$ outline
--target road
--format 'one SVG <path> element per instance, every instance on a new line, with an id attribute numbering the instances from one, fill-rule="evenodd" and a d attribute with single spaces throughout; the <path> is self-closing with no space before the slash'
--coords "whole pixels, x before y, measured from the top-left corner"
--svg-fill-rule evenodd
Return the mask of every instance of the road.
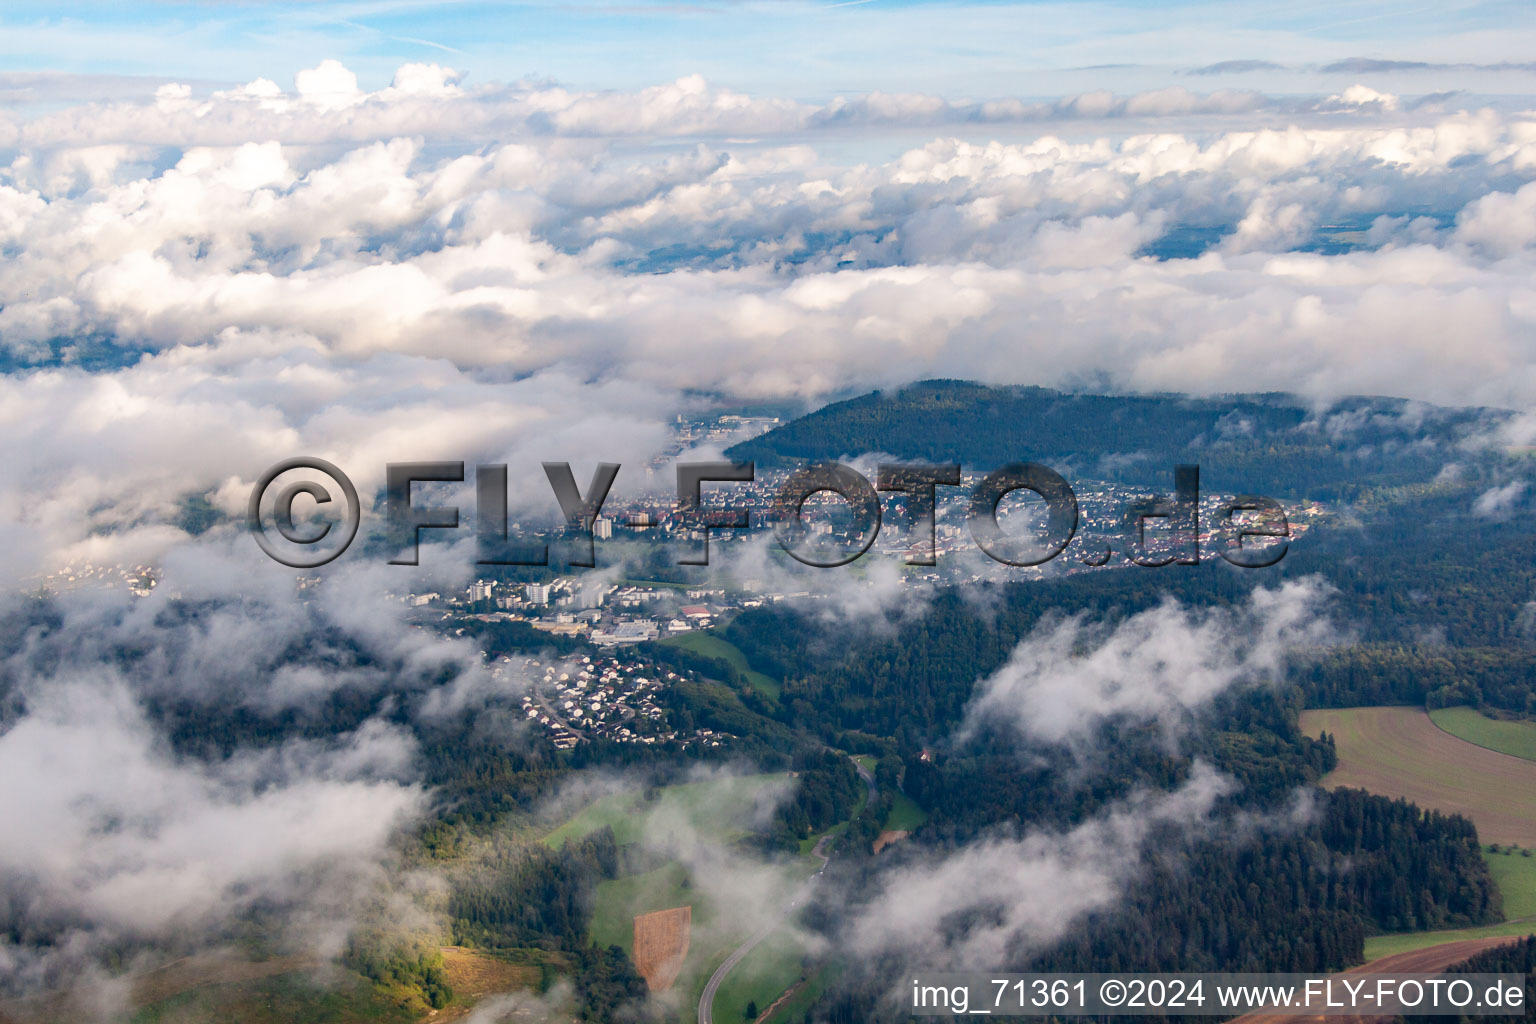
<path id="1" fill-rule="evenodd" d="M 710 977 L 701 995 L 698 1010 L 698 1024 L 713 1024 L 712 1006 L 718 990 L 732 969 L 752 950 L 780 926 L 787 914 L 788 909 L 792 909 L 799 902 L 798 898 L 789 904 L 785 912 L 772 919 L 729 955 Z M 807 892 L 810 887 L 809 882 L 800 892 Z"/>
<path id="2" fill-rule="evenodd" d="M 875 802 L 877 795 L 877 790 L 875 780 L 873 774 L 862 764 L 858 761 L 854 759 L 854 764 L 857 772 L 866 785 L 867 791 L 867 798 L 869 805 Z"/>
<path id="3" fill-rule="evenodd" d="M 821 868 L 797 890 L 795 894 L 772 919 L 734 950 L 712 974 L 701 993 L 697 1015 L 698 1024 L 714 1024 L 712 1007 L 718 990 L 732 970 L 758 945 L 777 929 L 791 913 L 803 903 L 819 880 L 830 858 L 826 851 L 832 836 L 822 836 L 811 852 L 823 862 Z M 855 759 L 854 764 L 859 775 L 866 785 L 869 805 L 876 799 L 876 785 L 873 775 Z"/>

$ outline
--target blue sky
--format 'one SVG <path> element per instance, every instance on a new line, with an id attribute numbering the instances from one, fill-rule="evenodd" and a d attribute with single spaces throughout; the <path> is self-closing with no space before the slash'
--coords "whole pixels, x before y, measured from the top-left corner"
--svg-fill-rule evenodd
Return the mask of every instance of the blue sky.
<path id="1" fill-rule="evenodd" d="M 754 3 L 425 3 L 414 0 L 317 0 L 297 3 L 223 2 L 38 3 L 22 0 L 0 10 L 0 70 L 147 75 L 226 84 L 265 75 L 289 86 L 293 72 L 327 58 L 340 58 L 370 87 L 386 84 L 395 67 L 406 61 L 436 61 L 469 73 L 471 83 L 548 76 L 581 88 L 631 88 L 697 73 L 736 89 L 811 99 L 873 89 L 967 95 L 1058 95 L 1102 86 L 1127 91 L 1180 83 L 1202 92 L 1224 86 L 1303 93 L 1341 86 L 1368 76 L 1317 69 L 1348 58 L 1482 65 L 1529 61 L 1536 52 L 1536 5 L 1509 2 L 1408 5 L 1371 2 L 1227 3 L 918 3 L 899 0 L 766 0 Z M 1383 71 L 1381 84 L 1409 94 L 1453 86 L 1477 93 L 1536 93 L 1536 74 L 1526 70 L 1480 71 L 1463 68 Z M 1191 77 L 1189 70 L 1225 61 L 1260 61 L 1284 67 Z"/>

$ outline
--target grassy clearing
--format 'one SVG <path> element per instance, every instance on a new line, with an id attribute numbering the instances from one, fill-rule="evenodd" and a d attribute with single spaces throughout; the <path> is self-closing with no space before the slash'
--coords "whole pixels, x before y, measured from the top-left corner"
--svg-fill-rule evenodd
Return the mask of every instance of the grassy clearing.
<path id="1" fill-rule="evenodd" d="M 417 1002 L 414 1009 L 388 991 L 351 972 L 305 968 L 255 978 L 207 983 L 147 1003 L 127 1019 L 132 1024 L 187 1024 L 214 1020 L 222 1024 L 289 1024 L 297 1020 L 310 1024 L 417 1024 L 426 1008 Z M 454 1022 L 469 1016 L 474 1005 L 487 996 L 537 987 L 546 969 L 568 974 L 574 966 L 569 955 L 537 949 L 510 950 L 495 955 L 457 947 L 443 947 L 443 965 L 455 995 L 443 1010 L 431 1012 L 433 1021 Z M 60 1014 L 48 1013 L 45 1020 L 63 1019 Z"/>
<path id="2" fill-rule="evenodd" d="M 520 990 L 537 991 L 545 974 L 569 974 L 574 968 L 571 955 L 534 948 L 515 949 L 489 953 L 452 946 L 443 948 L 444 969 L 455 995 L 447 1007 L 429 1014 L 433 1024 L 461 1021 L 472 1015 L 474 1007 L 485 998 Z"/>
<path id="3" fill-rule="evenodd" d="M 1536 852 L 1524 857 L 1522 850 L 1511 851 L 1508 847 L 1501 847 L 1499 853 L 1491 853 L 1488 847 L 1484 847 L 1484 856 L 1490 871 L 1502 894 L 1505 917 L 1509 920 L 1536 919 Z"/>
<path id="4" fill-rule="evenodd" d="M 750 935 L 748 923 L 732 917 L 729 906 L 717 908 L 701 889 L 687 886 L 685 867 L 673 862 L 652 872 L 601 882 L 598 887 L 590 937 L 601 945 L 618 945 L 632 953 L 634 915 L 684 905 L 693 907 L 690 947 L 682 968 L 667 997 L 683 1019 L 691 1020 L 706 981 L 727 955 Z M 791 893 L 821 863 L 810 858 L 801 858 L 785 863 L 782 879 L 775 883 L 776 892 Z M 750 969 L 748 961 L 759 952 L 756 948 L 731 974 L 730 982 L 734 982 L 738 971 Z"/>
<path id="5" fill-rule="evenodd" d="M 771 935 L 749 953 L 728 977 L 717 993 L 713 1008 L 715 1020 L 721 1024 L 751 1024 L 756 1018 L 747 1016 L 745 1012 L 750 1003 L 755 1003 L 759 1014 L 766 1010 L 779 996 L 802 979 L 803 949 L 790 933 L 780 931 Z"/>
<path id="6" fill-rule="evenodd" d="M 1510 721 L 1490 718 L 1469 707 L 1436 709 L 1428 714 L 1435 725 L 1451 735 L 1481 747 L 1536 762 L 1536 722 L 1524 720 Z"/>
<path id="7" fill-rule="evenodd" d="M 617 945 L 632 953 L 634 916 L 685 905 L 692 906 L 694 928 L 706 930 L 713 922 L 713 909 L 703 893 L 690 885 L 687 870 L 682 864 L 674 862 L 652 871 L 604 881 L 598 885 L 590 937 L 601 946 Z"/>
<path id="8" fill-rule="evenodd" d="M 765 674 L 752 669 L 744 653 L 732 643 L 711 632 L 695 631 L 666 638 L 662 643 L 683 648 L 706 657 L 715 658 L 725 662 L 745 677 L 754 690 L 777 703 L 781 692 L 780 683 Z"/>
<path id="9" fill-rule="evenodd" d="M 774 801 L 776 788 L 792 784 L 788 774 L 762 774 L 663 787 L 649 802 L 639 793 L 625 793 L 599 798 L 542 840 L 553 847 L 607 825 L 622 845 L 637 841 L 643 836 L 665 836 L 670 828 L 680 835 L 696 834 L 717 843 L 728 843 L 744 835 L 757 807 Z M 680 974 L 664 998 L 677 1014 L 689 1019 L 710 973 L 748 935 L 726 910 L 713 906 L 703 891 L 689 886 L 686 867 L 674 862 L 645 873 L 603 881 L 598 885 L 589 936 L 602 946 L 617 945 L 630 952 L 633 946 L 633 920 L 636 915 L 686 905 L 693 907 L 690 948 Z M 789 893 L 820 865 L 820 860 L 802 856 L 786 863 L 777 891 Z"/>
<path id="10" fill-rule="evenodd" d="M 651 801 L 638 791 L 613 794 L 596 800 L 542 838 L 545 844 L 557 848 L 572 839 L 579 838 L 606 826 L 611 827 L 620 845 L 638 842 L 646 833 L 663 834 L 669 829 L 689 829 L 704 837 L 726 842 L 743 836 L 756 808 L 773 798 L 773 788 L 790 784 L 784 772 L 724 778 L 662 787 Z"/>
<path id="11" fill-rule="evenodd" d="M 1421 709 L 1402 707 L 1370 707 L 1308 711 L 1301 716 L 1301 728 L 1310 736 L 1325 730 L 1334 736 L 1339 757 L 1338 767 L 1322 781 L 1330 788 L 1355 787 L 1383 795 L 1408 799 L 1422 807 L 1464 814 L 1475 822 L 1483 842 L 1514 843 L 1536 847 L 1536 763 L 1480 747 L 1442 731 Z"/>
<path id="12" fill-rule="evenodd" d="M 690 950 L 675 984 L 661 999 L 677 1019 L 691 1019 L 706 981 L 728 954 L 748 937 L 747 922 L 732 919 L 729 906 L 713 906 L 702 891 L 688 885 L 686 868 L 675 862 L 649 872 L 599 883 L 589 935 L 595 943 L 633 950 L 633 918 L 638 914 L 685 905 L 693 907 Z M 665 787 L 648 802 L 637 792 L 601 797 L 545 836 L 543 841 L 554 847 L 606 825 L 613 828 L 621 845 L 645 835 L 663 834 L 669 821 L 724 842 L 744 833 L 754 806 L 773 797 L 772 788 L 791 784 L 787 774 L 768 774 Z M 717 1020 L 735 1023 L 752 1000 L 758 1001 L 760 1012 L 800 978 L 802 952 L 786 934 L 777 933 L 755 949 L 732 972 L 715 1003 Z M 784 861 L 778 868 L 783 877 L 769 888 L 787 897 L 824 863 L 809 853 L 821 835 L 839 834 L 848 826 L 846 821 L 801 844 L 801 855 Z M 861 792 L 855 813 L 862 811 L 868 795 Z"/>
<path id="13" fill-rule="evenodd" d="M 928 815 L 912 800 L 898 790 L 894 796 L 893 806 L 883 826 L 883 830 L 896 831 L 913 831 L 928 821 Z"/>
<path id="14" fill-rule="evenodd" d="M 774 1011 L 766 1024 L 800 1024 L 825 992 L 842 974 L 843 966 L 836 963 L 828 963 L 815 972 Z"/>

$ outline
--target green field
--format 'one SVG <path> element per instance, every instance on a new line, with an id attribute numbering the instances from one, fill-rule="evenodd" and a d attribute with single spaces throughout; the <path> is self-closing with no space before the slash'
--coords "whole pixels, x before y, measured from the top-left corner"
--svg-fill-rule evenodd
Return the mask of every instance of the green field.
<path id="1" fill-rule="evenodd" d="M 784 773 L 732 777 L 663 787 L 651 801 L 637 790 L 600 797 L 542 838 L 545 844 L 555 848 L 606 826 L 611 827 L 620 846 L 638 842 L 649 829 L 664 835 L 668 829 L 689 829 L 702 836 L 726 842 L 744 835 L 754 809 L 773 797 L 772 789 L 790 782 Z"/>
<path id="2" fill-rule="evenodd" d="M 913 831 L 927 821 L 928 815 L 913 801 L 903 793 L 896 791 L 892 808 L 883 826 L 884 830 L 901 831 Z"/>
<path id="3" fill-rule="evenodd" d="M 600 946 L 617 945 L 632 953 L 634 916 L 686 905 L 692 907 L 692 922 L 695 929 L 706 929 L 713 921 L 712 908 L 705 894 L 690 885 L 687 869 L 681 863 L 671 862 L 657 870 L 603 881 L 597 887 L 590 937 Z"/>
<path id="4" fill-rule="evenodd" d="M 1322 781 L 1326 787 L 1353 786 L 1383 795 L 1408 798 L 1422 807 L 1461 813 L 1473 818 L 1485 843 L 1536 845 L 1536 764 L 1509 756 L 1447 730 L 1438 711 L 1435 721 L 1421 709 L 1406 707 L 1367 707 L 1306 711 L 1301 717 L 1301 729 L 1310 736 L 1325 730 L 1336 739 L 1339 766 Z M 1527 859 L 1518 852 L 1493 854 L 1485 844 L 1484 857 L 1502 895 L 1506 920 L 1498 924 L 1464 929 L 1393 934 L 1366 938 L 1365 954 L 1367 960 L 1465 939 L 1536 933 L 1536 854 Z M 1466 724 L 1467 714 L 1452 714 L 1451 723 Z"/>
<path id="5" fill-rule="evenodd" d="M 739 963 L 717 993 L 714 1007 L 716 1019 L 723 1022 L 737 1020 L 729 1014 L 743 1010 L 747 1000 L 758 999 L 760 1012 L 798 978 L 801 950 L 796 946 L 792 969 L 784 965 L 789 953 L 780 946 L 793 940 L 785 933 L 774 933 Z M 673 991 L 683 993 L 684 1019 L 691 1020 L 707 980 L 729 953 L 748 937 L 749 931 L 728 913 L 720 914 L 706 907 L 706 927 L 698 926 L 698 907 L 695 903 L 694 944 Z M 779 864 L 781 879 L 774 890 L 786 894 L 792 892 L 823 864 L 819 859 L 806 855 Z M 756 979 L 744 989 L 745 997 L 734 1010 L 724 1002 L 728 992 L 734 992 L 742 976 Z M 757 993 L 780 981 L 779 987 L 762 999 Z M 775 944 L 764 960 L 757 959 L 769 943 Z"/>
<path id="6" fill-rule="evenodd" d="M 543 843 L 555 847 L 608 825 L 621 845 L 636 843 L 644 837 L 665 837 L 671 830 L 683 838 L 694 835 L 723 845 L 745 836 L 755 811 L 775 800 L 775 790 L 792 782 L 786 773 L 721 778 L 663 787 L 650 796 L 634 791 L 599 797 L 543 837 Z M 740 923 L 718 912 L 705 893 L 689 885 L 688 871 L 681 863 L 671 862 L 655 870 L 603 881 L 598 886 L 588 936 L 601 946 L 617 945 L 629 952 L 633 944 L 633 918 L 639 914 L 686 905 L 693 907 L 690 948 L 684 967 L 667 997 L 677 1012 L 689 1017 L 709 976 L 732 949 L 747 937 Z M 784 879 L 777 887 L 788 894 L 822 863 L 806 855 L 783 864 Z M 765 960 L 760 984 L 769 985 L 782 969 Z M 738 971 L 751 969 L 745 960 L 729 979 L 734 985 Z"/>
<path id="7" fill-rule="evenodd" d="M 791 933 L 781 931 L 774 933 L 752 950 L 730 974 L 717 993 L 713 1008 L 714 1019 L 722 1024 L 750 1024 L 755 1018 L 746 1016 L 745 1011 L 749 1003 L 754 1002 L 760 1015 L 771 1003 L 802 978 L 803 949 Z"/>
<path id="8" fill-rule="evenodd" d="M 664 787 L 649 797 L 634 791 L 598 797 L 542 838 L 554 848 L 607 825 L 622 846 L 646 836 L 665 835 L 668 827 L 725 843 L 745 835 L 754 809 L 773 799 L 773 789 L 791 781 L 785 773 L 724 778 Z M 666 999 L 682 1017 L 690 1017 L 707 979 L 728 953 L 747 937 L 743 924 L 713 905 L 704 892 L 690 885 L 686 867 L 673 861 L 652 871 L 603 881 L 598 887 L 588 936 L 600 946 L 617 945 L 629 952 L 633 944 L 633 918 L 639 914 L 686 905 L 693 907 L 690 950 L 681 973 Z M 756 1000 L 760 1012 L 800 980 L 803 951 L 789 932 L 776 932 L 743 959 L 717 994 L 715 1017 L 724 1024 L 738 1024 L 748 1003 Z M 821 836 L 839 834 L 847 828 L 846 820 L 801 843 L 801 855 L 776 866 L 784 877 L 775 890 L 790 893 L 823 864 L 809 853 Z M 813 979 L 795 999 L 814 998 L 819 992 Z M 854 814 L 862 810 L 868 793 L 861 793 Z M 875 759 L 866 756 L 861 762 L 872 768 Z"/>
<path id="9" fill-rule="evenodd" d="M 1530 918 L 1536 919 L 1536 852 L 1526 857 L 1523 850 L 1510 851 L 1508 847 L 1501 847 L 1501 853 L 1490 853 L 1485 846 L 1484 855 L 1490 871 L 1503 896 L 1505 918 L 1511 921 Z"/>
<path id="10" fill-rule="evenodd" d="M 1394 954 L 1423 949 L 1455 941 L 1500 936 L 1521 936 L 1536 933 L 1536 921 L 1503 923 L 1475 928 L 1430 932 L 1403 933 L 1370 937 L 1365 940 L 1365 961 L 1370 961 Z"/>
<path id="11" fill-rule="evenodd" d="M 1429 715 L 1434 724 L 1451 735 L 1481 747 L 1529 760 L 1536 761 L 1536 722 L 1526 720 L 1510 721 L 1490 718 L 1469 707 L 1458 707 L 1433 710 Z"/>
<path id="12" fill-rule="evenodd" d="M 842 974 L 843 966 L 833 961 L 818 970 L 777 1008 L 767 1024 L 799 1024 L 808 1017 L 809 1012 L 822 995 Z"/>
<path id="13" fill-rule="evenodd" d="M 703 631 L 695 631 L 666 638 L 661 643 L 679 647 L 707 657 L 715 658 L 725 662 L 744 676 L 753 689 L 777 703 L 780 696 L 780 683 L 768 676 L 751 668 L 747 658 L 739 648 L 714 633 Z"/>

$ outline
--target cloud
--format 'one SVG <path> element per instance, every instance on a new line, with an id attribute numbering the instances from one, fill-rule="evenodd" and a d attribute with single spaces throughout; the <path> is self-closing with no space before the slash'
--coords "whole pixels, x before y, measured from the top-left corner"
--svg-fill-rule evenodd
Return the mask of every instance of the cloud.
<path id="1" fill-rule="evenodd" d="M 601 145 L 532 138 L 438 161 L 404 136 L 356 147 L 317 165 L 301 150 L 271 142 L 190 146 L 164 171 L 143 173 L 143 144 L 30 150 L 11 165 L 12 188 L 0 192 L 0 237 L 25 254 L 0 315 L 8 345 L 22 359 L 46 356 L 59 337 L 102 337 L 124 347 L 205 346 L 211 338 L 276 333 L 345 358 L 390 351 L 526 373 L 567 363 L 588 374 L 640 369 L 654 383 L 761 394 L 836 390 L 865 375 L 876 352 L 892 376 L 995 365 L 996 359 L 965 359 L 948 336 L 996 333 L 1021 315 L 1061 329 L 1078 320 L 1077 296 L 1123 323 L 1163 317 L 1181 291 L 1215 292 L 1217 299 L 1299 301 L 1313 293 L 1274 264 L 1137 267 L 1138 253 L 1173 224 L 1215 218 L 1238 226 L 1233 253 L 1287 251 L 1327 219 L 1445 199 L 1445 188 L 1466 192 L 1529 161 L 1517 126 L 1459 114 L 1432 126 L 1352 131 L 1313 129 L 1228 133 L 1205 145 L 1179 135 L 1132 136 L 1117 143 L 1068 144 L 1050 136 L 1022 145 L 941 139 L 879 167 L 827 167 L 806 147 L 701 148 L 662 160 L 626 160 Z M 1171 317 L 1163 346 L 1208 345 L 1226 311 L 1194 321 Z M 1190 113 L 1190 96 L 1176 90 L 1126 100 L 1126 112 Z M 1355 88 L 1324 102 L 1328 111 L 1391 110 L 1393 97 Z M 1140 386 L 1162 386 L 1119 353 L 1091 347 L 1089 356 Z M 1146 277 L 1145 287 L 1110 290 L 1107 276 Z M 830 372 L 808 365 L 839 338 Z M 1070 101 L 1076 111 L 1122 101 L 1083 96 Z M 1378 269 L 1384 289 L 1400 282 L 1402 265 Z M 1310 388 L 1305 358 L 1284 383 Z"/>
<path id="2" fill-rule="evenodd" d="M 1490 488 L 1477 496 L 1472 505 L 1473 515 L 1483 518 L 1502 520 L 1508 518 L 1528 488 L 1527 480 L 1515 480 L 1508 483 Z"/>
<path id="3" fill-rule="evenodd" d="M 1004 666 L 979 683 L 967 710 L 961 737 L 972 736 L 987 725 L 1000 725 L 1025 740 L 1086 748 L 1096 741 L 1099 725 L 1114 720 L 1154 724 L 1169 738 L 1187 728 L 1197 710 L 1233 686 L 1277 683 L 1289 657 L 1329 642 L 1335 634 L 1326 614 L 1330 588 L 1315 577 L 1252 590 L 1247 601 L 1229 608 L 1189 609 L 1171 599 L 1112 625 L 1091 625 L 1083 615 L 1044 622 L 1017 644 Z"/>
<path id="4" fill-rule="evenodd" d="M 577 775 L 539 810 L 541 821 L 560 821 L 597 800 L 618 798 L 628 807 L 625 832 L 638 835 L 626 856 L 643 865 L 680 864 L 685 874 L 687 900 L 697 911 L 700 906 L 717 908 L 712 914 L 694 913 L 690 941 L 693 949 L 734 948 L 746 937 L 771 924 L 782 934 L 791 936 L 809 956 L 825 951 L 825 939 L 800 927 L 789 915 L 790 900 L 810 895 L 805 857 L 791 854 L 764 854 L 741 838 L 768 826 L 777 807 L 792 795 L 798 783 L 787 777 L 757 777 L 751 765 L 737 764 L 723 767 L 696 766 L 675 783 L 689 788 L 651 803 L 645 795 L 653 781 L 637 772 L 618 774 L 601 770 Z M 653 997 L 673 1015 L 692 1013 L 696 1007 L 681 1002 L 689 996 L 684 986 Z"/>
<path id="5" fill-rule="evenodd" d="M 1372 109 L 1385 113 L 1399 109 L 1399 98 L 1393 94 L 1382 92 L 1360 84 L 1349 86 L 1342 93 L 1330 96 L 1320 104 L 1320 109 L 1330 111 L 1356 111 Z"/>
<path id="6" fill-rule="evenodd" d="M 1273 71 L 1286 70 L 1286 66 L 1269 61 L 1253 59 L 1237 59 L 1223 61 L 1188 70 L 1185 74 L 1198 75 L 1240 74 L 1262 71 Z"/>
<path id="7" fill-rule="evenodd" d="M 665 419 L 673 406 L 664 391 L 629 387 L 620 382 L 590 383 L 557 369 L 510 381 L 485 380 L 440 360 L 384 354 L 354 360 L 332 359 L 311 342 L 283 336 L 227 334 L 222 341 L 147 358 L 131 368 L 103 375 L 61 368 L 0 378 L 0 422 L 26 443 L 3 466 L 16 484 L 0 502 L 0 516 L 29 537 L 29 543 L 12 546 L 6 557 L 14 582 L 79 561 L 138 564 L 162 560 L 167 550 L 191 540 L 175 525 L 188 495 L 204 496 L 235 522 L 216 528 L 210 543 L 236 530 L 255 479 L 271 464 L 297 454 L 317 455 L 343 468 L 363 495 L 367 527 L 376 530 L 383 516 L 374 506 L 387 463 L 438 458 L 469 463 L 460 503 L 473 510 L 474 465 L 508 463 L 512 508 L 537 510 L 552 519 L 558 510 L 539 464 L 547 460 L 571 460 L 579 472 L 593 461 L 621 462 L 620 489 L 638 483 L 644 463 L 665 444 Z"/>
<path id="8" fill-rule="evenodd" d="M 159 76 L 92 74 L 77 74 L 55 71 L 0 71 L 0 106 L 20 106 L 33 103 L 98 102 L 133 100 L 146 101 L 152 99 L 157 89 L 173 82 L 170 78 Z M 210 83 L 198 82 L 198 86 L 207 87 Z"/>
<path id="9" fill-rule="evenodd" d="M 945 853 L 932 853 L 884 874 L 869 904 L 855 911 L 845 933 L 849 948 L 866 958 L 897 954 L 909 968 L 932 971 L 1002 969 L 1063 936 L 1084 914 L 1113 904 L 1139 871 L 1142 844 L 1155 829 L 1170 828 L 1182 834 L 1201 826 L 1218 798 L 1230 790 L 1231 782 L 1204 764 L 1197 764 L 1187 782 L 1168 794 L 1142 792 L 1065 832 L 1031 831 L 1019 837 L 996 834 Z"/>
<path id="10" fill-rule="evenodd" d="M 1536 183 L 1524 185 L 1514 192 L 1495 192 L 1477 199 L 1462 209 L 1458 215 L 1455 233 L 1457 239 L 1472 243 L 1499 257 L 1511 256 L 1529 247 L 1536 239 Z"/>
<path id="11" fill-rule="evenodd" d="M 206 97 L 166 88 L 154 102 L 72 106 L 18 120 L 17 154 L 0 173 L 0 243 L 10 270 L 0 288 L 0 339 L 16 371 L 0 380 L 0 424 L 18 441 L 0 467 L 17 485 L 0 518 L 27 543 L 9 545 L 7 570 L 22 578 L 77 557 L 150 559 L 184 539 L 174 525 L 179 501 L 200 494 L 234 515 L 261 468 L 296 452 L 322 455 L 375 487 L 384 461 L 418 458 L 510 460 L 517 480 L 547 457 L 600 458 L 637 466 L 666 447 L 666 420 L 695 393 L 806 400 L 926 377 L 1176 391 L 1290 390 L 1324 401 L 1351 392 L 1400 394 L 1435 401 L 1519 406 L 1536 399 L 1529 304 L 1530 204 L 1536 149 L 1529 116 L 1488 110 L 1435 113 L 1362 85 L 1306 102 L 1172 89 L 1128 97 L 1093 91 L 1038 104 L 875 94 L 809 105 L 734 95 L 694 78 L 625 93 L 574 93 L 544 82 L 470 88 L 440 65 L 405 65 L 386 89 L 359 93 L 347 68 L 327 61 L 287 92 L 268 79 Z M 822 151 L 816 135 L 876 127 L 942 133 L 883 162 L 849 162 Z M 1105 128 L 1103 138 L 1000 135 L 1003 124 L 1080 119 L 1188 118 L 1202 130 Z M 1329 256 L 1303 251 L 1342 224 L 1366 226 L 1360 250 Z M 1172 260 L 1148 256 L 1193 224 L 1221 240 Z M 749 143 L 706 136 L 715 129 L 747 132 Z M 687 145 L 636 145 L 636 134 Z M 1443 337 L 1465 338 L 1449 359 Z"/>
<path id="12" fill-rule="evenodd" d="M 128 688 L 104 671 L 95 677 L 55 681 L 29 699 L 28 712 L 0 735 L 0 767 L 6 778 L 30 780 L 0 792 L 0 810 L 10 824 L 0 842 L 0 869 L 5 876 L 5 917 L 12 932 L 50 938 L 51 954 L 6 945 L 6 984 L 58 985 L 73 979 L 94 954 L 115 943 L 153 941 L 180 944 L 199 934 L 208 934 L 257 905 L 288 908 L 296 920 L 325 921 L 332 954 L 345 935 L 344 916 L 359 887 L 376 882 L 391 834 L 425 808 L 421 788 L 402 780 L 414 755 L 414 741 L 378 723 L 322 743 L 292 743 L 261 754 L 241 753 L 220 761 L 202 762 L 175 756 L 151 727 Z"/>
<path id="13" fill-rule="evenodd" d="M 1454 63 L 1429 62 L 1412 60 L 1392 60 L 1355 57 L 1339 60 L 1323 65 L 1320 70 L 1325 73 L 1358 75 L 1400 72 L 1465 72 L 1469 71 L 1486 72 L 1536 72 L 1536 62 Z"/>
<path id="14" fill-rule="evenodd" d="M 1324 74 L 1371 75 L 1402 72 L 1447 73 L 1479 72 L 1483 73 L 1536 72 L 1536 62 L 1439 62 L 1352 57 L 1333 61 L 1320 65 L 1286 65 L 1265 60 L 1247 59 L 1226 60 L 1187 70 L 1184 74 L 1197 76 L 1247 73 L 1271 71 L 1287 71 L 1300 73 L 1317 72 Z"/>
<path id="15" fill-rule="evenodd" d="M 296 72 L 292 92 L 265 76 L 232 88 L 210 89 L 207 84 L 175 81 L 41 74 L 0 79 L 0 100 L 25 101 L 34 114 L 11 122 L 12 139 L 0 135 L 0 143 L 42 148 L 128 142 L 166 146 L 227 145 L 270 138 L 287 144 L 360 143 L 398 137 L 485 142 L 515 134 L 550 137 L 791 135 L 857 126 L 1004 124 L 1241 113 L 1285 117 L 1307 112 L 1310 101 L 1225 90 L 1201 96 L 1176 86 L 1126 95 L 1098 89 L 1049 101 L 1027 101 L 1012 97 L 958 100 L 931 94 L 872 91 L 813 103 L 773 96 L 754 96 L 711 83 L 697 73 L 633 90 L 580 90 L 537 79 L 464 88 L 461 73 L 434 63 L 411 63 L 399 67 L 389 86 L 371 92 L 360 88 L 357 74 L 335 59 Z M 1198 75 L 1276 68 L 1262 61 L 1229 61 L 1187 72 Z M 84 117 L 79 109 L 53 110 L 57 100 L 100 99 Z"/>
<path id="16" fill-rule="evenodd" d="M 9 642 L 0 667 L 0 771 L 27 784 L 0 790 L 0 809 L 14 825 L 0 841 L 0 923 L 26 941 L 0 947 L 0 992 L 69 988 L 126 949 L 169 955 L 225 944 L 256 921 L 277 948 L 324 960 L 341 952 L 353 926 L 386 903 L 390 929 L 435 925 L 416 893 L 422 883 L 398 862 L 398 837 L 432 807 L 416 738 L 441 732 L 451 715 L 493 706 L 497 695 L 476 686 L 488 673 L 474 644 L 413 627 L 389 588 L 411 585 L 368 561 L 306 589 L 234 539 L 204 536 L 166 551 L 151 594 L 135 598 L 121 588 L 75 588 L 44 597 L 7 593 L 0 622 Z M 467 574 L 462 552 L 417 581 Z M 524 741 L 515 728 L 494 737 L 511 747 Z M 460 691 L 456 706 L 442 706 L 439 694 Z"/>
<path id="17" fill-rule="evenodd" d="M 515 1022 L 542 1022 L 568 1019 L 572 990 L 568 982 L 560 981 L 540 995 L 525 991 L 504 995 L 494 995 L 479 1001 L 464 1019 L 464 1024 L 511 1024 Z"/>

